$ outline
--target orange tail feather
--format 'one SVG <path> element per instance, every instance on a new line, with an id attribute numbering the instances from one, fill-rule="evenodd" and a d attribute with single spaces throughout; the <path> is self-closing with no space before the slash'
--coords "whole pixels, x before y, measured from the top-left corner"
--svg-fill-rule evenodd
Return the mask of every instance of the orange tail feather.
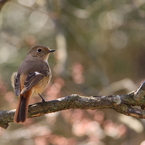
<path id="1" fill-rule="evenodd" d="M 18 104 L 14 117 L 14 122 L 18 123 L 22 123 L 26 121 L 27 117 L 28 109 L 28 105 L 30 96 L 28 95 L 29 96 L 24 95 L 20 95 L 19 103 Z"/>

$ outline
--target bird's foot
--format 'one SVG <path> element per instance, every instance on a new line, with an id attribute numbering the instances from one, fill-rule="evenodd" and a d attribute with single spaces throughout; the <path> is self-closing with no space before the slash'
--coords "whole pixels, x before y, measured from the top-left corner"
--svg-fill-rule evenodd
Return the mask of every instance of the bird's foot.
<path id="1" fill-rule="evenodd" d="M 38 93 L 38 94 L 42 100 L 42 103 L 46 102 L 42 96 L 42 95 Z"/>

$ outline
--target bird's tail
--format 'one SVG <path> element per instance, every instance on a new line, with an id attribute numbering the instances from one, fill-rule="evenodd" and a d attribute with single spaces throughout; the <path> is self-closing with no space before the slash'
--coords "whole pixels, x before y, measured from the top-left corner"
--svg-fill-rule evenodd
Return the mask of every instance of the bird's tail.
<path id="1" fill-rule="evenodd" d="M 20 95 L 19 103 L 18 104 L 14 117 L 14 122 L 17 123 L 22 123 L 26 121 L 28 110 L 28 105 L 30 96 L 28 95 L 29 96 L 24 95 Z"/>

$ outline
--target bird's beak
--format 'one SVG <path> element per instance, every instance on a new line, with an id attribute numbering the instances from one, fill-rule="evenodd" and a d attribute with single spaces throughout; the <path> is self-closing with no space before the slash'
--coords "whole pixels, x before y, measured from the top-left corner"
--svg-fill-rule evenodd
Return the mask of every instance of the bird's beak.
<path id="1" fill-rule="evenodd" d="M 56 50 L 52 49 L 48 51 L 50 52 L 50 53 L 55 51 Z"/>

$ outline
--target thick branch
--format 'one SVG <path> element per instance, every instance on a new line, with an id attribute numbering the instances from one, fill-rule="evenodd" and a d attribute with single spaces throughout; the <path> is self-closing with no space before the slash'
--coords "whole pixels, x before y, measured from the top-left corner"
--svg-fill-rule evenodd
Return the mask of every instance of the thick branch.
<path id="1" fill-rule="evenodd" d="M 93 109 L 91 110 L 100 109 L 113 109 L 120 113 L 130 116 L 133 116 L 139 118 L 145 118 L 145 109 L 144 111 L 145 105 L 145 82 L 143 82 L 143 83 L 139 88 L 137 91 L 132 92 L 128 94 L 122 95 L 99 96 L 82 96 L 74 94 L 66 97 L 51 101 L 38 103 L 30 105 L 29 106 L 28 114 L 28 118 L 31 118 L 41 116 L 45 114 L 59 111 L 63 110 L 72 109 Z M 6 128 L 8 127 L 8 123 L 13 122 L 13 118 L 15 111 L 16 110 L 10 110 L 8 111 L 0 111 L 0 126 L 4 128 Z M 138 108 L 135 107 L 138 106 Z M 140 106 L 140 110 L 139 108 Z"/>

